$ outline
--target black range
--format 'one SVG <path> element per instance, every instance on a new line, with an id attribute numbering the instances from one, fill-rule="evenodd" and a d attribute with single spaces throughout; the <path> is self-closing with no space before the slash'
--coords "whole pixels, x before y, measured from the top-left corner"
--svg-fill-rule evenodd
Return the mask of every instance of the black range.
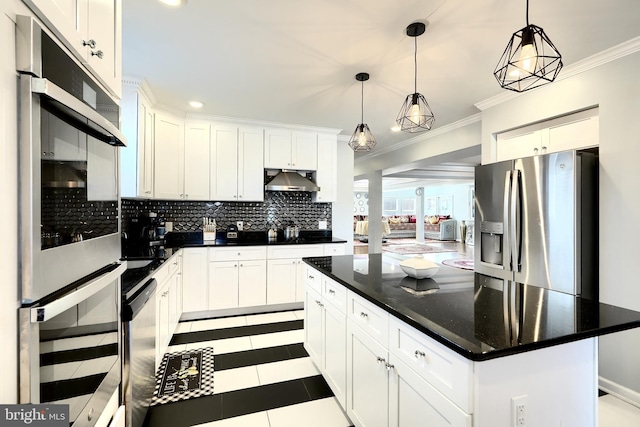
<path id="1" fill-rule="evenodd" d="M 514 284 L 516 292 L 506 299 L 503 290 L 486 281 L 486 277 L 473 272 L 442 266 L 434 279 L 422 279 L 421 283 L 406 276 L 398 266 L 399 258 L 390 255 L 371 254 L 310 258 L 302 260 L 394 316 L 431 337 L 470 360 L 482 361 L 634 328 L 640 327 L 640 313 L 563 293 L 521 284 Z"/>

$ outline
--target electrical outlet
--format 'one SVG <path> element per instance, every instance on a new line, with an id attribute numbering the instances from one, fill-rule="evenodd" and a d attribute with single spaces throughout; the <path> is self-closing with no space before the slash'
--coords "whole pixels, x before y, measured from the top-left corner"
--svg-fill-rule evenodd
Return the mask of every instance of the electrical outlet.
<path id="1" fill-rule="evenodd" d="M 319 228 L 320 230 L 324 230 L 327 229 L 327 221 L 325 220 L 320 220 L 319 223 Z"/>
<path id="2" fill-rule="evenodd" d="M 237 221 L 236 223 L 238 231 L 243 231 L 244 223 L 243 221 Z"/>
<path id="3" fill-rule="evenodd" d="M 512 427 L 526 427 L 527 423 L 527 398 L 526 394 L 521 396 L 511 398 L 512 418 Z"/>

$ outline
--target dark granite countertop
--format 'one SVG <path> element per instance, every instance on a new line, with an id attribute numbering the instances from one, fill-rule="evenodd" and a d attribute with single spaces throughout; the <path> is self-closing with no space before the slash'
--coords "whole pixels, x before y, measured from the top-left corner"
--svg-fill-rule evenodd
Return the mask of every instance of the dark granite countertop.
<path id="1" fill-rule="evenodd" d="M 302 260 L 389 313 L 470 360 L 482 361 L 634 328 L 640 327 L 640 313 L 606 304 L 546 289 L 514 283 L 506 297 L 501 285 L 487 281 L 487 277 L 470 271 L 443 266 L 433 278 L 419 281 L 405 276 L 398 264 L 402 257 L 384 254 L 371 254 L 308 258 Z M 426 291 L 407 291 L 417 287 Z"/>

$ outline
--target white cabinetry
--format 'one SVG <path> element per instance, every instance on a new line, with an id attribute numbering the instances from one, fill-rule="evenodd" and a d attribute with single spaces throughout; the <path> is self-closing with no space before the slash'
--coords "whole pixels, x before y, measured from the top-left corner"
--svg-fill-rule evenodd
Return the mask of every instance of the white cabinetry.
<path id="1" fill-rule="evenodd" d="M 182 271 L 181 252 L 179 251 L 154 273 L 153 278 L 156 279 L 158 285 L 156 291 L 156 370 L 160 364 L 161 361 L 182 313 Z"/>
<path id="2" fill-rule="evenodd" d="M 598 108 L 588 110 L 506 132 L 497 135 L 496 142 L 496 161 L 507 160 L 574 149 L 588 148 L 598 146 L 599 142 L 599 125 Z"/>
<path id="3" fill-rule="evenodd" d="M 123 89 L 123 97 L 121 103 L 122 131 L 128 143 L 127 147 L 120 148 L 121 166 L 121 197 L 130 197 L 153 198 L 153 194 L 154 130 L 154 121 L 155 113 L 151 107 L 151 103 L 137 87 L 126 85 Z"/>
<path id="4" fill-rule="evenodd" d="M 323 374 L 335 396 L 342 406 L 346 407 L 346 316 L 345 312 L 346 302 L 346 290 L 342 286 L 323 276 L 315 280 L 315 276 L 321 276 L 308 266 L 306 270 L 307 284 L 305 298 L 305 347 L 311 358 L 318 368 Z"/>
<path id="5" fill-rule="evenodd" d="M 264 196 L 263 158 L 264 146 L 263 128 L 239 127 L 232 124 L 212 124 L 212 132 L 210 186 L 211 190 L 210 195 L 211 200 L 228 201 L 264 201 Z"/>
<path id="6" fill-rule="evenodd" d="M 115 96 L 119 98 L 121 94 L 121 24 L 122 0 L 25 0 L 25 2 L 44 23 L 77 58 L 80 62 L 85 63 L 87 67 L 100 82 Z"/>
<path id="7" fill-rule="evenodd" d="M 184 186 L 183 199 L 188 200 L 209 200 L 210 148 L 211 128 L 209 122 L 200 122 L 188 120 L 185 123 L 184 160 Z"/>
<path id="8" fill-rule="evenodd" d="M 155 116 L 154 163 L 154 196 L 158 199 L 166 199 L 175 200 L 184 198 L 184 119 L 158 111 Z"/>
<path id="9" fill-rule="evenodd" d="M 312 132 L 294 131 L 286 129 L 267 128 L 265 132 L 264 147 L 264 167 L 272 169 L 285 169 L 315 171 L 318 166 L 317 152 L 318 148 L 317 137 L 317 133 Z"/>
<path id="10" fill-rule="evenodd" d="M 331 134 L 318 134 L 318 139 L 317 144 L 318 148 L 317 165 L 317 170 L 315 174 L 315 182 L 321 189 L 312 195 L 314 202 L 335 202 L 337 193 L 337 135 Z"/>
<path id="11" fill-rule="evenodd" d="M 266 247 L 209 248 L 208 306 L 209 310 L 254 306 L 264 305 L 266 301 Z"/>
<path id="12" fill-rule="evenodd" d="M 208 248 L 182 248 L 183 256 L 183 312 L 204 311 L 208 309 L 208 302 L 207 298 L 208 292 L 208 275 L 207 271 L 208 263 Z"/>
<path id="13" fill-rule="evenodd" d="M 320 244 L 310 245 L 286 245 L 267 247 L 267 304 L 272 304 L 298 302 L 304 301 L 305 265 L 301 258 L 310 257 L 324 256 L 324 247 Z"/>

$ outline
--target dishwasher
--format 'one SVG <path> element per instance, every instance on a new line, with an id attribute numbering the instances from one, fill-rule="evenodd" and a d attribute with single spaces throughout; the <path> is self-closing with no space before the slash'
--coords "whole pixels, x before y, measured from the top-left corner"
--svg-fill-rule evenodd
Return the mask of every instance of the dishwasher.
<path id="1" fill-rule="evenodd" d="M 123 293 L 122 314 L 123 348 L 122 397 L 126 411 L 126 427 L 141 427 L 153 396 L 155 385 L 156 316 L 155 295 L 157 284 L 156 279 L 150 279 L 141 286 L 129 293 Z"/>

